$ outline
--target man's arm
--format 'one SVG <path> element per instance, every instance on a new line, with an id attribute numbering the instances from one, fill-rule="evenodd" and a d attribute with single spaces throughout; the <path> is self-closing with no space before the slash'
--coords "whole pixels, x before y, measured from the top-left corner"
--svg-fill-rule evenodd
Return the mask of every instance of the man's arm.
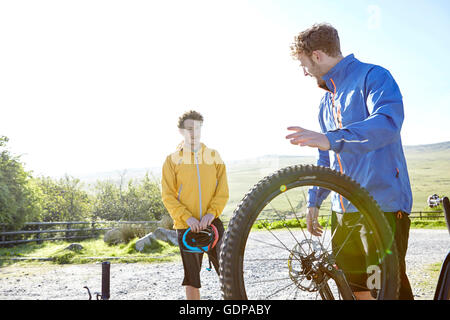
<path id="1" fill-rule="evenodd" d="M 166 208 L 171 216 L 173 220 L 180 220 L 185 221 L 193 215 L 177 198 L 176 180 L 174 168 L 173 163 L 169 157 L 167 157 L 162 169 L 162 177 L 161 181 L 162 189 L 162 200 Z"/>
<path id="2" fill-rule="evenodd" d="M 309 188 L 308 193 L 308 199 L 307 206 L 308 208 L 312 207 L 319 208 L 324 200 L 329 194 L 330 190 L 315 186 Z M 317 166 L 330 167 L 330 163 L 329 152 L 327 149 L 323 150 L 322 151 L 319 147 L 318 152 Z M 318 119 L 319 123 L 322 133 L 327 132 L 322 118 L 322 112 L 319 112 L 319 116 Z M 323 106 L 323 101 L 322 99 L 320 110 L 322 110 Z"/>
<path id="3" fill-rule="evenodd" d="M 324 200 L 329 195 L 330 191 L 329 189 L 322 188 L 315 186 L 309 188 L 308 192 L 308 196 L 307 207 L 315 207 L 319 208 Z M 326 151 L 318 150 L 319 152 L 319 156 L 317 161 L 317 165 L 319 166 L 330 167 L 329 152 L 330 151 Z"/>
<path id="4" fill-rule="evenodd" d="M 330 131 L 325 134 L 330 143 L 330 148 L 337 153 L 343 152 L 358 153 L 366 153 L 383 147 L 400 139 L 400 132 L 404 117 L 404 112 L 402 98 L 399 88 L 392 76 L 388 71 L 380 67 L 375 67 L 368 73 L 366 81 L 366 102 L 370 116 L 363 121 L 355 122 L 338 130 Z"/>

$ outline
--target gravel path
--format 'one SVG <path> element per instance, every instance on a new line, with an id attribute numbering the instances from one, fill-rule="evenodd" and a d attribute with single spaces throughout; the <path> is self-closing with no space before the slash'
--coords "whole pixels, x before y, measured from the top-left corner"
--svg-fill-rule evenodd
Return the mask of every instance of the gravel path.
<path id="1" fill-rule="evenodd" d="M 0 300 L 17 300 L 21 299 L 46 300 L 88 300 L 87 290 L 82 287 L 88 286 L 92 293 L 101 291 L 101 263 L 80 265 L 10 266 L 0 268 Z M 183 276 L 183 269 L 180 261 L 147 264 L 143 263 L 116 264 L 111 261 L 111 299 L 118 300 L 145 300 L 184 299 L 184 290 L 181 284 Z M 437 230 L 413 229 L 410 233 L 409 247 L 407 254 L 407 271 L 416 299 L 432 299 L 437 279 L 430 279 L 427 269 L 430 264 L 442 262 L 450 248 L 450 238 L 447 230 Z M 202 299 L 221 299 L 220 288 L 217 276 L 214 271 L 210 272 L 203 269 L 201 276 L 203 286 L 201 290 Z M 264 273 L 268 262 L 261 263 L 253 261 L 258 273 L 247 272 L 249 279 L 254 280 Z M 253 251 L 257 257 L 265 257 L 264 251 L 268 246 L 258 242 Z M 280 270 L 272 266 L 268 272 L 275 278 Z M 279 281 L 264 284 L 273 286 L 280 285 Z M 267 238 L 264 232 L 259 232 L 257 237 L 263 236 Z M 285 237 L 287 232 L 280 232 L 279 237 Z M 286 272 L 278 276 L 286 278 Z M 273 296 L 282 300 L 283 296 Z M 204 267 L 208 259 L 204 259 Z M 424 281 L 430 284 L 424 286 Z"/>

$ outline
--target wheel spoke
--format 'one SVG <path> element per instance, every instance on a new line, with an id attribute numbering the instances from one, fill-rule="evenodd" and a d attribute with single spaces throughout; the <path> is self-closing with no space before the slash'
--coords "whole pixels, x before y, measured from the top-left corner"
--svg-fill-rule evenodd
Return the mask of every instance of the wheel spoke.
<path id="1" fill-rule="evenodd" d="M 295 236 L 287 225 L 286 222 L 286 220 L 281 218 L 280 214 L 278 212 L 273 206 L 271 203 L 270 204 L 280 218 L 281 219 L 283 220 L 284 225 L 288 230 L 290 234 L 291 234 L 295 241 L 300 247 L 304 251 L 302 247 Z M 301 225 L 299 221 L 300 227 Z M 305 252 L 304 252 L 305 254 L 307 253 Z"/>
<path id="2" fill-rule="evenodd" d="M 292 212 L 296 218 L 298 222 L 302 232 L 305 239 L 307 239 L 307 237 L 303 229 L 301 222 L 298 217 L 288 196 L 287 193 L 284 193 L 285 196 L 288 202 Z M 312 250 L 310 246 L 309 248 L 311 250 Z M 306 254 L 307 255 L 310 253 Z"/>
<path id="3" fill-rule="evenodd" d="M 325 225 L 325 230 L 323 232 L 321 244 L 322 248 L 323 247 L 325 239 L 326 232 L 328 227 L 331 216 L 330 214 L 329 217 L 327 220 L 326 227 Z"/>
<path id="4" fill-rule="evenodd" d="M 267 231 L 268 229 L 269 233 L 271 233 L 273 237 L 274 237 L 283 245 L 284 249 L 288 251 L 288 252 L 292 252 L 291 251 L 277 236 L 268 228 L 267 227 L 264 223 L 263 225 L 266 229 Z M 297 258 L 295 259 L 301 263 L 301 259 L 300 261 L 294 253 L 294 257 Z"/>
<path id="5" fill-rule="evenodd" d="M 286 280 L 290 280 L 290 277 L 286 277 L 284 278 L 269 279 L 265 280 L 257 281 L 249 283 L 248 284 L 248 285 L 253 284 L 267 283 L 270 282 Z"/>
<path id="6" fill-rule="evenodd" d="M 285 261 L 288 259 L 284 258 L 263 258 L 259 259 L 246 259 L 243 261 Z M 279 248 L 284 249 L 284 248 L 276 246 Z"/>
<path id="7" fill-rule="evenodd" d="M 264 298 L 264 300 L 265 300 L 278 293 L 291 286 L 295 284 L 294 282 L 293 282 L 289 284 L 279 289 L 278 289 Z"/>
<path id="8" fill-rule="evenodd" d="M 253 238 L 248 238 L 251 240 L 262 243 L 266 244 L 273 247 L 281 249 L 286 250 L 289 252 L 292 252 L 284 246 L 284 247 L 279 246 L 268 242 L 263 241 L 263 240 L 258 239 L 251 237 Z"/>
<path id="9" fill-rule="evenodd" d="M 352 228 L 352 229 L 348 234 L 346 238 L 340 247 L 338 251 L 334 256 L 335 260 L 339 254 L 346 243 L 355 229 L 358 225 L 358 224 L 363 217 L 362 215 L 361 215 L 357 222 Z"/>

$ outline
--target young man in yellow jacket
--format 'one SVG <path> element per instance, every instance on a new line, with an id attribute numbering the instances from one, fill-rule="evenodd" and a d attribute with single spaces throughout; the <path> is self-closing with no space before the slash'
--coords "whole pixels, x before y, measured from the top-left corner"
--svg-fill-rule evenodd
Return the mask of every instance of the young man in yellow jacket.
<path id="1" fill-rule="evenodd" d="M 222 236 L 224 230 L 223 225 L 219 218 L 229 198 L 229 193 L 225 166 L 217 151 L 206 147 L 200 140 L 203 119 L 202 115 L 195 111 L 190 111 L 185 113 L 179 118 L 178 127 L 184 138 L 184 142 L 180 144 L 175 152 L 166 157 L 162 170 L 162 200 L 174 222 L 174 227 L 177 231 L 184 271 L 184 279 L 182 284 L 186 291 L 186 298 L 190 300 L 200 299 L 200 272 L 203 253 L 194 253 L 185 251 L 182 242 L 182 236 L 189 226 L 193 232 L 198 232 L 213 224 L 218 229 L 219 241 L 213 249 L 208 252 L 208 256 L 218 274 L 219 272 L 218 255 Z"/>

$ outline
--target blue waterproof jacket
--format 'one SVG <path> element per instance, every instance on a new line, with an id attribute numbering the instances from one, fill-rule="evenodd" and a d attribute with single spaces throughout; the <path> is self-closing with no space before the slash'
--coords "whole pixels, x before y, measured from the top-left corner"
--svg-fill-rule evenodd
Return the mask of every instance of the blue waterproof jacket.
<path id="1" fill-rule="evenodd" d="M 321 99 L 319 114 L 319 120 L 322 131 L 330 141 L 331 151 L 319 151 L 317 165 L 326 166 L 350 176 L 366 189 L 374 198 L 384 212 L 393 212 L 402 211 L 410 214 L 412 206 L 412 193 L 400 133 L 404 117 L 404 112 L 402 98 L 399 88 L 389 71 L 379 66 L 360 62 L 352 54 L 347 56 L 332 68 L 326 75 L 322 77 L 329 89 Z M 319 207 L 331 191 L 312 186 L 309 191 L 308 207 Z M 332 192 L 332 210 L 342 213 L 357 211 L 348 200 Z"/>

